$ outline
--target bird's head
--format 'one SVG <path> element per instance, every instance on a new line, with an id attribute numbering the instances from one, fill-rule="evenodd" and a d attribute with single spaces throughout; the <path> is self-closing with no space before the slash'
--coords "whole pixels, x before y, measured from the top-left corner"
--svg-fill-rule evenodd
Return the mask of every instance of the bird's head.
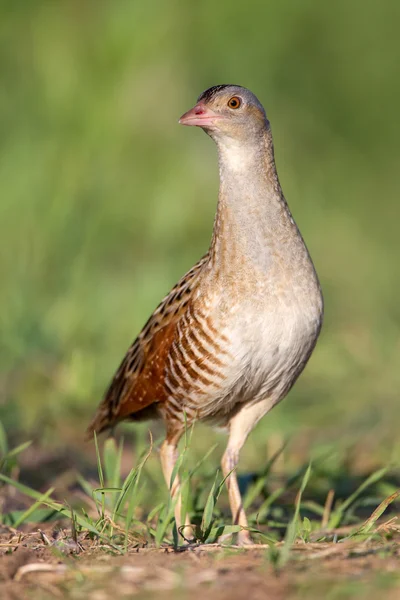
<path id="1" fill-rule="evenodd" d="M 253 140 L 270 127 L 263 107 L 254 94 L 246 88 L 236 85 L 219 85 L 210 88 L 200 95 L 195 106 L 180 118 L 179 123 L 187 126 L 191 125 L 200 127 L 217 142 L 230 139 L 242 143 Z"/>

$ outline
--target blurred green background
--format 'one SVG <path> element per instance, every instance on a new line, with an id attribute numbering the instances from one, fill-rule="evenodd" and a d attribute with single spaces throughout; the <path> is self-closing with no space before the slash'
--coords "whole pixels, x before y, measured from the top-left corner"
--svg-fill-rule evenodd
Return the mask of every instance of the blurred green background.
<path id="1" fill-rule="evenodd" d="M 179 127 L 177 121 L 205 88 L 218 83 L 237 83 L 251 88 L 264 104 L 273 127 L 277 164 L 284 192 L 313 257 L 324 291 L 327 311 L 322 336 L 309 366 L 287 399 L 260 424 L 244 451 L 244 464 L 257 468 L 262 444 L 289 436 L 306 441 L 306 453 L 330 445 L 347 450 L 359 446 L 367 461 L 378 462 L 399 453 L 396 444 L 400 380 L 399 209 L 400 4 L 394 0 L 379 2 L 238 2 L 232 3 L 116 0 L 18 1 L 0 4 L 0 238 L 0 315 L 1 389 L 0 417 L 12 439 L 35 439 L 45 448 L 81 446 L 84 430 L 123 354 L 159 300 L 208 248 L 216 203 L 218 183 L 215 145 L 200 131 Z"/>

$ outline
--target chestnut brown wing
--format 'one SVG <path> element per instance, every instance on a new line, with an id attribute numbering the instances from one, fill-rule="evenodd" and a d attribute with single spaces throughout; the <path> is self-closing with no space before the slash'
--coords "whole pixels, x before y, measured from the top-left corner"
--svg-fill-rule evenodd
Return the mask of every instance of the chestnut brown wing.
<path id="1" fill-rule="evenodd" d="M 151 316 L 136 339 L 130 347 L 112 381 L 94 417 L 87 430 L 87 437 L 91 437 L 94 431 L 98 433 L 112 426 L 118 422 L 155 404 L 164 401 L 166 397 L 164 382 L 165 361 L 174 338 L 176 324 L 189 305 L 201 271 L 208 258 L 207 254 L 177 283 L 171 291 L 162 301 Z"/>

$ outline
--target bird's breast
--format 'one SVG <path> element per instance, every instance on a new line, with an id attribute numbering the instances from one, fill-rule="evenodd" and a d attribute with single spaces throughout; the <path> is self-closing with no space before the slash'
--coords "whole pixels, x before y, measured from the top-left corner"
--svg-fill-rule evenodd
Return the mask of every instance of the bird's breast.
<path id="1" fill-rule="evenodd" d="M 305 365 L 316 342 L 321 323 L 321 310 L 316 302 L 313 309 L 298 302 L 280 302 L 272 298 L 264 298 L 261 289 L 259 297 L 243 296 L 239 299 L 231 295 L 228 289 L 210 294 L 200 294 L 191 310 L 179 324 L 177 338 L 169 357 L 167 383 L 170 393 L 170 409 L 176 413 L 184 408 L 189 418 L 215 419 L 218 423 L 228 419 L 238 403 L 255 401 L 270 396 L 275 403 L 284 396 Z"/>
<path id="2" fill-rule="evenodd" d="M 244 401 L 259 399 L 271 395 L 277 402 L 286 394 L 305 365 L 315 345 L 321 325 L 321 312 L 317 304 L 313 307 L 294 304 L 290 306 L 282 303 L 267 309 L 261 305 L 258 311 L 246 311 L 239 316 L 232 336 L 232 342 L 240 359 L 242 396 Z"/>

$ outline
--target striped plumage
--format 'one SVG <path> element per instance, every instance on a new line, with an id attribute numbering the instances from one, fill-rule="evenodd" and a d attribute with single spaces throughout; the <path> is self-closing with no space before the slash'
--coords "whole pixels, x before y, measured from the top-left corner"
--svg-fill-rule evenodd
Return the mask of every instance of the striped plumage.
<path id="1" fill-rule="evenodd" d="M 276 171 L 270 127 L 263 108 L 251 92 L 238 86 L 215 86 L 201 95 L 195 107 L 180 119 L 183 124 L 201 126 L 215 141 L 219 150 L 220 184 L 219 201 L 210 250 L 178 283 L 159 305 L 124 358 L 88 430 L 99 432 L 124 419 L 162 418 L 166 426 L 166 439 L 161 448 L 162 467 L 168 486 L 177 456 L 177 444 L 186 427 L 199 418 L 228 428 L 230 437 L 221 465 L 227 480 L 233 520 L 243 526 L 238 538 L 240 544 L 251 542 L 235 473 L 239 452 L 248 434 L 262 416 L 284 397 L 304 367 L 315 345 L 321 327 L 323 308 L 321 291 L 312 262 L 282 193 Z M 176 520 L 180 525 L 179 479 L 175 478 L 171 494 L 177 495 Z"/>
<path id="2" fill-rule="evenodd" d="M 198 278 L 207 257 L 204 257 L 177 283 L 171 291 L 162 301 L 148 320 L 141 332 L 129 349 L 116 373 L 92 422 L 88 429 L 89 434 L 93 431 L 100 432 L 110 427 L 120 420 L 129 417 L 134 420 L 156 417 L 160 406 L 164 405 L 169 393 L 170 382 L 168 382 L 165 367 L 171 352 L 177 325 L 185 314 L 191 302 Z"/>

